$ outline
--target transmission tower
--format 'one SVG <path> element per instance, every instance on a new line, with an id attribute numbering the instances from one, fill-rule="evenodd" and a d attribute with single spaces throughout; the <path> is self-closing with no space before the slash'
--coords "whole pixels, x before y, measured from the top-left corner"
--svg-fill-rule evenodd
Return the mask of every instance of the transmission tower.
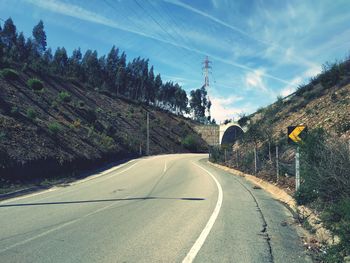
<path id="1" fill-rule="evenodd" d="M 203 65 L 203 67 L 202 68 L 205 79 L 204 80 L 204 86 L 202 86 L 206 89 L 208 96 L 208 102 L 210 101 L 209 94 L 209 73 L 211 73 L 212 65 L 211 67 L 212 63 L 209 59 L 207 55 L 205 59 L 202 63 Z M 208 115 L 211 116 L 210 111 L 210 109 L 208 109 Z"/>
<path id="2" fill-rule="evenodd" d="M 211 68 L 211 63 L 212 63 L 209 59 L 207 55 L 205 59 L 202 63 L 203 65 L 202 70 L 203 68 L 203 73 L 205 77 L 205 82 L 204 86 L 207 90 L 209 87 L 209 74 L 212 67 Z"/>

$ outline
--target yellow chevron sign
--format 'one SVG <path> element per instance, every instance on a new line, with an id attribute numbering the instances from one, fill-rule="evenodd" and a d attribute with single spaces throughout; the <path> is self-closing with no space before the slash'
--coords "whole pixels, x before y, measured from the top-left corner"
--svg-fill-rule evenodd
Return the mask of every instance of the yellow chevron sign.
<path id="1" fill-rule="evenodd" d="M 296 126 L 289 126 L 288 129 L 288 142 L 291 143 L 291 142 L 298 143 L 302 141 L 302 138 L 298 137 L 303 133 L 303 131 L 307 129 L 305 125 L 300 125 Z"/>

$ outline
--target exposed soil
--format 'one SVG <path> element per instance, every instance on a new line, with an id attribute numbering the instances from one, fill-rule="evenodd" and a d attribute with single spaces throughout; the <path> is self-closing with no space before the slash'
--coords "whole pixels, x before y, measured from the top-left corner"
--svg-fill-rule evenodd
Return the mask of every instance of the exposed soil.
<path id="1" fill-rule="evenodd" d="M 0 180 L 31 180 L 35 178 L 48 178 L 63 175 L 75 176 L 80 171 L 93 168 L 109 162 L 145 154 L 146 144 L 146 113 L 150 113 L 150 154 L 189 152 L 182 146 L 181 141 L 189 134 L 193 135 L 199 143 L 199 151 L 207 151 L 207 145 L 192 128 L 192 121 L 151 106 L 121 98 L 115 98 L 100 93 L 94 89 L 83 85 L 74 80 L 68 80 L 53 76 L 43 76 L 30 72 L 23 73 L 19 72 L 19 79 L 15 81 L 8 81 L 0 78 Z M 40 91 L 34 91 L 26 85 L 28 78 L 36 77 L 42 80 L 44 84 L 44 89 Z M 68 92 L 70 96 L 66 98 L 60 96 L 60 92 Z"/>

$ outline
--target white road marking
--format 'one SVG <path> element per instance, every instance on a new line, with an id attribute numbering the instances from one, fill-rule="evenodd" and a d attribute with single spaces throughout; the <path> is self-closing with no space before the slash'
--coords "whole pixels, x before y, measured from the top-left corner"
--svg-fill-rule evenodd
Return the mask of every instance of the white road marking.
<path id="1" fill-rule="evenodd" d="M 86 182 L 97 178 L 110 173 L 125 166 L 134 161 L 134 159 L 123 164 L 116 166 L 104 171 L 92 176 L 90 176 L 84 179 L 76 181 L 70 184 L 70 185 L 74 185 Z"/>
<path id="2" fill-rule="evenodd" d="M 85 218 L 93 215 L 103 211 L 119 203 L 120 202 L 113 202 L 113 203 L 98 209 L 83 216 L 73 220 L 69 221 L 51 229 L 37 235 L 28 239 L 22 241 L 14 244 L 5 248 L 0 250 L 0 254 L 6 251 L 21 245 L 23 245 L 27 243 L 37 239 L 41 237 L 45 236 L 53 232 L 58 230 L 75 223 Z M 130 196 L 128 196 L 123 199 L 127 199 L 131 197 Z"/>
<path id="3" fill-rule="evenodd" d="M 164 168 L 163 173 L 165 173 L 167 169 L 167 163 L 165 161 L 165 165 Z"/>
<path id="4" fill-rule="evenodd" d="M 216 184 L 216 185 L 218 189 L 218 199 L 214 210 L 205 227 L 202 231 L 200 235 L 182 262 L 185 263 L 192 263 L 195 258 L 197 254 L 203 245 L 213 226 L 217 218 L 221 208 L 223 200 L 223 193 L 222 188 L 220 184 L 217 180 L 214 175 L 207 170 L 201 166 L 193 162 L 192 162 L 194 165 L 200 168 L 210 175 Z"/>
<path id="5" fill-rule="evenodd" d="M 129 167 L 125 169 L 124 170 L 117 173 L 113 173 L 112 175 L 102 178 L 97 182 L 102 182 L 115 176 L 125 172 L 129 170 L 139 163 L 140 162 L 137 162 L 135 163 Z"/>
<path id="6" fill-rule="evenodd" d="M 16 201 L 27 198 L 32 197 L 46 193 L 50 192 L 55 191 L 60 188 L 56 187 L 53 187 L 36 193 L 35 193 L 22 196 L 9 199 L 1 201 L 0 200 L 0 204 L 5 204 L 11 202 Z"/>

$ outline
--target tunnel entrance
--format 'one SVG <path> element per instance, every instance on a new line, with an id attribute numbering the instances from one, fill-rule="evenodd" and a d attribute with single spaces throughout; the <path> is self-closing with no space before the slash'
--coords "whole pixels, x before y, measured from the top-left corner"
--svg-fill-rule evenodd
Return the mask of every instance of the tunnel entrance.
<path id="1" fill-rule="evenodd" d="M 239 126 L 233 125 L 226 129 L 224 133 L 221 141 L 221 145 L 230 145 L 234 144 L 236 140 L 242 136 L 244 132 L 243 131 Z"/>

